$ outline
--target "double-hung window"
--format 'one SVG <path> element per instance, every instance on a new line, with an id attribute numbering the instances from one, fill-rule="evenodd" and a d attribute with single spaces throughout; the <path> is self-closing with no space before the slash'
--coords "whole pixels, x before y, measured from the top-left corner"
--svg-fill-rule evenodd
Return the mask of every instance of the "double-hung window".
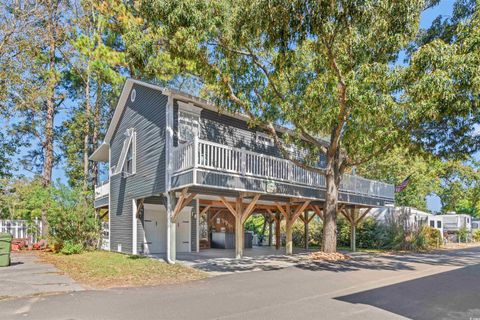
<path id="1" fill-rule="evenodd" d="M 178 138 L 179 142 L 184 142 L 193 141 L 194 137 L 200 135 L 200 116 L 201 108 L 197 107 L 190 103 L 189 104 L 179 101 L 178 120 Z"/>

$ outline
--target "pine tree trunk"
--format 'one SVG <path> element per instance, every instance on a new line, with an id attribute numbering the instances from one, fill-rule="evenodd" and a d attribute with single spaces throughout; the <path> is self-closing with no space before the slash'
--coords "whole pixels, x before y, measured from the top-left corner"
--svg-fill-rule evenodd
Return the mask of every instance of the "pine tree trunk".
<path id="1" fill-rule="evenodd" d="M 49 3 L 48 14 L 49 14 L 47 27 L 49 46 L 49 77 L 47 81 L 48 91 L 48 95 L 46 98 L 46 105 L 44 131 L 44 139 L 43 143 L 44 153 L 44 157 L 42 181 L 43 186 L 47 188 L 51 184 L 54 159 L 54 126 L 55 104 L 55 88 L 57 84 L 55 69 L 55 56 L 56 48 L 54 15 L 57 5 Z M 42 229 L 42 237 L 45 238 L 48 234 L 48 224 L 46 214 L 48 208 L 43 208 L 41 213 Z"/>
<path id="2" fill-rule="evenodd" d="M 88 187 L 89 167 L 89 149 L 90 127 L 90 116 L 91 112 L 90 99 L 90 75 L 87 69 L 87 78 L 85 84 L 85 123 L 84 136 L 83 159 L 84 165 L 83 163 L 84 168 L 83 172 L 84 176 L 83 177 L 84 181 L 83 186 L 85 191 Z"/>
<path id="3" fill-rule="evenodd" d="M 102 92 L 102 83 L 100 80 L 97 82 L 96 97 L 94 115 L 93 124 L 92 141 L 92 145 L 95 150 L 98 147 L 100 127 L 101 106 Z M 93 161 L 92 168 L 92 173 L 93 187 L 98 184 L 98 163 Z"/>

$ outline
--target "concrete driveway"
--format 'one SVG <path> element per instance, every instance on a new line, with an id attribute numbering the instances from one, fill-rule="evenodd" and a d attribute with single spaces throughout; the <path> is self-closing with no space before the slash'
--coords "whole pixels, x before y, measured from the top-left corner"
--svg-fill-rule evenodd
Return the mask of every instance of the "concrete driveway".
<path id="1" fill-rule="evenodd" d="M 0 302 L 0 319 L 109 319 L 370 319 L 480 319 L 480 247 L 465 249 L 428 254 L 390 255 L 382 256 L 359 254 L 350 260 L 336 263 L 320 262 L 300 262 L 289 267 L 255 272 L 237 272 L 179 285 L 122 289 L 103 291 L 86 291 L 35 298 L 26 298 Z"/>
<path id="2" fill-rule="evenodd" d="M 12 252 L 12 262 L 10 267 L 0 267 L 0 300 L 12 298 L 42 294 L 77 291 L 84 290 L 80 285 L 76 283 L 70 278 L 60 273 L 53 265 L 41 262 L 34 252 L 24 252 L 18 253 Z"/>

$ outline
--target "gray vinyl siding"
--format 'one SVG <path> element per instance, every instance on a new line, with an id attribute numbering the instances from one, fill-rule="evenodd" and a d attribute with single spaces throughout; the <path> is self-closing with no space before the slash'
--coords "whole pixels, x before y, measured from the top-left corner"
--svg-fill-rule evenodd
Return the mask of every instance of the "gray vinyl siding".
<path id="1" fill-rule="evenodd" d="M 125 108 L 116 129 L 110 144 L 111 152 L 111 165 L 117 165 L 125 138 L 124 132 L 129 128 L 134 128 L 136 133 L 136 174 L 125 178 L 120 174 L 111 177 L 110 183 L 111 211 L 110 217 L 111 221 L 111 249 L 116 252 L 118 244 L 122 244 L 122 252 L 132 253 L 132 200 L 157 195 L 165 191 L 165 175 L 166 171 L 165 152 L 166 120 L 166 108 L 168 97 L 157 90 L 135 84 L 131 89 L 136 91 L 136 98 L 134 102 L 128 97 Z M 137 219 L 137 252 L 142 252 L 144 235 L 142 221 Z"/>

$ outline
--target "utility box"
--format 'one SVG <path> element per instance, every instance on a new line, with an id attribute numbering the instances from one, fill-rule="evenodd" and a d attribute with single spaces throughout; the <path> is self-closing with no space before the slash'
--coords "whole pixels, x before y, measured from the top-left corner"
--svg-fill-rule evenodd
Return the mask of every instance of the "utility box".
<path id="1" fill-rule="evenodd" d="M 3 267 L 10 266 L 10 259 L 11 245 L 12 237 L 10 234 L 6 233 L 0 233 L 0 267 Z"/>

